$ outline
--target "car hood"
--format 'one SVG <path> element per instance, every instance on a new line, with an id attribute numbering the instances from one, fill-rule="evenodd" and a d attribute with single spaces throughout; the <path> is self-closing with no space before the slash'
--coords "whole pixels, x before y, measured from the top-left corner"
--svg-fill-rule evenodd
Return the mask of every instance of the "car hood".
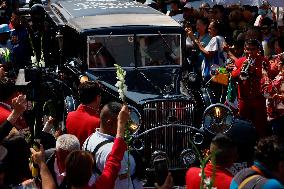
<path id="1" fill-rule="evenodd" d="M 126 72 L 125 83 L 127 86 L 127 90 L 126 97 L 131 99 L 137 102 L 139 102 L 151 99 L 172 96 L 176 95 L 180 95 L 179 86 L 180 77 L 179 79 L 180 71 L 180 67 L 154 67 L 152 68 L 123 68 Z M 93 80 L 98 80 L 106 87 L 117 93 L 117 89 L 115 85 L 117 81 L 116 74 L 116 69 L 97 69 L 95 70 L 88 70 L 87 73 L 89 77 Z"/>

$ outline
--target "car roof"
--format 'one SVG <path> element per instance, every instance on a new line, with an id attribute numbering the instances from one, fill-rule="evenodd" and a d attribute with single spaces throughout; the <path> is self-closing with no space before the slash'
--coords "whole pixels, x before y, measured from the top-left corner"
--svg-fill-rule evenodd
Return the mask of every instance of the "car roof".
<path id="1" fill-rule="evenodd" d="M 58 21 L 69 25 L 77 30 L 86 30 L 90 29 L 107 27 L 130 26 L 163 26 L 176 27 L 180 25 L 170 17 L 152 8 L 138 2 L 132 1 L 106 0 L 66 0 L 64 1 L 58 1 L 51 5 L 51 9 L 56 17 L 57 17 Z"/>

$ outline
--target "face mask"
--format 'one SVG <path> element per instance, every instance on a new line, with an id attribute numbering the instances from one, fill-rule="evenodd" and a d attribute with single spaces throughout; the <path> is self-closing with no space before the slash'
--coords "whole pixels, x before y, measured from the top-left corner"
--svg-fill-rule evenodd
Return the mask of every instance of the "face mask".
<path id="1" fill-rule="evenodd" d="M 263 15 L 262 16 L 267 14 L 267 11 L 262 9 L 259 9 L 258 12 L 259 15 Z"/>

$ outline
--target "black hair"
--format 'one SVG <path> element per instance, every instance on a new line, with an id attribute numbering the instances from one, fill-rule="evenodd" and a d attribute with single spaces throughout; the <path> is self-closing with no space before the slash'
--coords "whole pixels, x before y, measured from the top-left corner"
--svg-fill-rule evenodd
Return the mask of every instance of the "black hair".
<path id="1" fill-rule="evenodd" d="M 205 25 L 208 27 L 209 23 L 210 23 L 208 18 L 206 17 L 203 17 L 196 19 L 199 20 Z"/>
<path id="2" fill-rule="evenodd" d="M 256 39 L 249 39 L 245 41 L 245 47 L 249 45 L 251 45 L 257 47 L 258 49 L 262 49 L 262 47 L 258 40 Z"/>
<path id="3" fill-rule="evenodd" d="M 211 21 L 210 24 L 212 24 L 214 28 L 217 32 L 218 35 L 222 35 L 223 34 L 222 30 L 222 26 L 223 26 L 219 21 L 213 20 L 215 21 Z"/>
<path id="4" fill-rule="evenodd" d="M 101 90 L 99 84 L 97 82 L 91 81 L 87 81 L 85 82 L 80 84 L 78 88 L 79 95 L 80 101 L 83 104 L 88 104 L 94 101 L 98 95 L 100 95 Z"/>
<path id="5" fill-rule="evenodd" d="M 237 149 L 235 143 L 227 136 L 223 134 L 219 133 L 213 138 L 211 142 L 211 146 L 215 146 L 214 147 L 214 152 L 210 152 L 214 154 L 213 158 L 215 158 L 216 164 L 221 165 L 227 165 L 232 161 L 231 159 L 233 158 L 233 154 L 232 153 L 234 149 L 235 153 Z M 209 148 L 212 149 L 211 147 Z"/>
<path id="6" fill-rule="evenodd" d="M 3 160 L 3 162 L 7 165 L 8 169 L 6 171 L 7 184 L 8 183 L 18 183 L 22 182 L 22 179 L 25 178 L 30 177 L 31 171 L 30 173 L 29 166 L 29 161 L 30 153 L 29 146 L 24 137 L 20 135 L 14 135 L 14 136 L 7 138 L 6 138 L 2 141 L 2 145 L 8 150 L 8 154 L 7 155 Z M 13 170 L 18 170 L 16 171 Z"/>
<path id="7" fill-rule="evenodd" d="M 32 6 L 30 9 L 30 14 L 33 15 L 39 15 L 44 16 L 45 14 L 45 10 L 42 4 L 39 4 L 37 3 L 33 5 Z"/>
<path id="8" fill-rule="evenodd" d="M 4 78 L 0 80 L 0 101 L 4 102 L 10 98 L 16 90 L 15 81 L 10 79 Z"/>
<path id="9" fill-rule="evenodd" d="M 94 165 L 94 160 L 92 155 L 90 152 L 79 150 L 78 150 L 71 152 L 67 157 L 65 162 L 66 170 L 66 176 L 68 184 L 75 187 L 82 187 L 87 185 L 90 178 L 91 177 Z"/>
<path id="10" fill-rule="evenodd" d="M 211 8 L 216 9 L 217 9 L 222 13 L 226 12 L 225 11 L 225 9 L 223 5 L 215 5 Z"/>
<path id="11" fill-rule="evenodd" d="M 33 5 L 38 4 L 42 4 L 42 1 L 40 0 L 30 0 L 29 3 L 29 8 L 32 8 Z"/>
<path id="12" fill-rule="evenodd" d="M 117 117 L 122 107 L 122 105 L 120 103 L 116 102 L 110 102 L 104 106 L 100 114 L 100 119 L 102 123 L 102 125 L 106 125 L 106 123 L 109 118 L 113 119 Z"/>
<path id="13" fill-rule="evenodd" d="M 263 164 L 272 171 L 277 171 L 278 164 L 280 161 L 284 161 L 284 139 L 280 137 L 276 136 L 271 136 L 264 138 L 260 139 L 255 148 L 255 156 L 256 160 Z"/>

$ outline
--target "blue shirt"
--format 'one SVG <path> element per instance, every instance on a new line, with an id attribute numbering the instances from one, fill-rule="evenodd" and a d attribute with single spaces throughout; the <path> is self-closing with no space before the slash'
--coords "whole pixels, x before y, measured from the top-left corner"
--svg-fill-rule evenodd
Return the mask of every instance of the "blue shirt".
<path id="1" fill-rule="evenodd" d="M 256 167 L 268 177 L 262 177 L 265 178 L 265 182 L 257 182 L 255 188 L 268 189 L 284 189 L 284 187 L 279 181 L 275 179 L 270 176 L 268 176 L 272 174 L 267 169 L 258 162 L 255 162 L 254 165 Z M 230 189 L 238 189 L 239 185 L 247 178 L 252 175 L 257 175 L 258 173 L 251 168 L 241 170 L 238 174 L 236 174 L 231 182 Z M 251 173 L 256 172 L 253 174 Z M 244 189 L 246 188 L 245 186 Z"/>
<path id="2" fill-rule="evenodd" d="M 31 59 L 32 51 L 29 36 L 28 32 L 26 28 L 19 28 L 21 29 L 16 29 L 11 32 L 11 37 L 12 35 L 15 39 L 16 40 L 12 41 L 12 49 L 14 57 L 14 62 L 18 67 L 22 68 L 30 63 Z"/>

